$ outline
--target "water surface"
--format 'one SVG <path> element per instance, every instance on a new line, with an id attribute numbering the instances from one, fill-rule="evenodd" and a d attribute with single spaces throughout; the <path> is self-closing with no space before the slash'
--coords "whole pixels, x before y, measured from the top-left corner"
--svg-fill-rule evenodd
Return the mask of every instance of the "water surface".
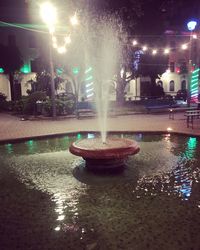
<path id="1" fill-rule="evenodd" d="M 187 249 L 200 249 L 200 159 L 200 139 L 195 137 L 180 136 L 167 134 L 163 135 L 135 134 L 115 134 L 111 136 L 124 137 L 137 140 L 140 145 L 141 150 L 138 155 L 129 158 L 127 165 L 123 172 L 119 174 L 110 174 L 106 175 L 90 173 L 84 167 L 84 160 L 69 153 L 68 148 L 71 142 L 86 137 L 93 138 L 95 134 L 78 134 L 74 136 L 57 137 L 53 139 L 35 140 L 12 144 L 0 145 L 0 202 L 1 206 L 0 213 L 0 249 L 32 249 L 36 250 L 57 249 L 83 249 L 90 250 L 94 249 L 111 250 L 124 249 L 128 250 L 147 249 Z"/>

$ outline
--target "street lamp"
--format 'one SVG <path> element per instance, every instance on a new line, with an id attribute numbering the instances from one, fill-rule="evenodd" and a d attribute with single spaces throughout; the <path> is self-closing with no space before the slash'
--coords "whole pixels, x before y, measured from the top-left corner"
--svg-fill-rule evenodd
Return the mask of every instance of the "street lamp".
<path id="1" fill-rule="evenodd" d="M 44 22 L 47 26 L 49 31 L 49 55 L 50 65 L 51 83 L 51 90 L 52 108 L 52 115 L 54 119 L 56 116 L 56 111 L 55 94 L 55 89 L 54 74 L 54 70 L 52 56 L 52 46 L 51 48 L 52 34 L 54 33 L 57 16 L 56 10 L 54 6 L 50 3 L 48 2 L 44 2 L 40 7 L 40 14 Z"/>
<path id="2" fill-rule="evenodd" d="M 51 3 L 47 2 L 43 3 L 40 7 L 40 14 L 42 19 L 47 26 L 49 30 L 50 33 L 52 34 L 55 30 L 55 26 L 57 18 L 57 13 L 55 8 Z"/>
<path id="3" fill-rule="evenodd" d="M 192 33 L 195 29 L 197 25 L 197 22 L 194 20 L 192 20 L 187 23 L 187 27 L 190 32 L 190 36 L 189 49 L 189 60 L 188 69 L 189 67 L 188 76 L 188 96 L 189 94 L 188 99 L 188 106 L 190 106 L 191 96 L 191 86 L 189 85 L 190 83 L 191 77 L 192 61 L 192 40 L 194 37 L 193 38 Z"/>
<path id="4" fill-rule="evenodd" d="M 187 23 L 187 27 L 189 31 L 191 31 L 195 30 L 197 23 L 196 21 L 190 21 Z"/>

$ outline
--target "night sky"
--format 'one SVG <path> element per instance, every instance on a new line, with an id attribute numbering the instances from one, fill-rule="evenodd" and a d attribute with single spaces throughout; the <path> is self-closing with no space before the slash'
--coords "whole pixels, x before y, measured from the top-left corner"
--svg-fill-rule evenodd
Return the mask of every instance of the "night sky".
<path id="1" fill-rule="evenodd" d="M 107 8 L 113 7 L 118 8 L 126 7 L 131 10 L 131 5 L 134 6 L 134 2 L 141 4 L 141 12 L 143 13 L 139 18 L 132 12 L 132 18 L 136 20 L 135 33 L 138 34 L 144 35 L 153 34 L 162 34 L 166 29 L 186 30 L 186 22 L 192 18 L 196 18 L 200 17 L 200 7 L 199 0 L 192 0 L 194 1 L 184 0 L 87 0 L 89 2 L 87 3 L 99 6 L 105 1 Z M 32 7 L 32 3 L 38 1 L 26 0 L 0 0 L 0 21 L 17 22 L 17 23 L 24 22 L 30 22 L 29 16 L 30 8 Z M 57 0 L 56 3 L 66 3 L 71 0 Z M 85 0 L 79 0 L 79 3 L 85 3 Z"/>

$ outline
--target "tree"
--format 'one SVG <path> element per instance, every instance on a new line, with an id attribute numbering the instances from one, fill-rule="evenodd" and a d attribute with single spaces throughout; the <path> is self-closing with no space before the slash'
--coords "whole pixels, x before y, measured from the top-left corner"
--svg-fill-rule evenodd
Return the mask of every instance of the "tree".
<path id="1" fill-rule="evenodd" d="M 85 42 L 87 48 L 88 39 L 97 46 L 91 46 L 95 49 L 91 52 L 90 47 L 89 49 L 90 43 L 89 41 L 88 52 L 90 49 L 90 59 L 92 55 L 97 58 L 102 56 L 97 53 L 100 51 L 100 42 L 104 34 L 102 27 L 107 24 L 109 25 L 106 27 L 112 26 L 114 36 L 118 39 L 118 44 L 117 55 L 116 59 L 118 66 L 113 74 L 112 78 L 117 75 L 117 100 L 121 101 L 124 96 L 124 90 L 127 83 L 131 78 L 126 78 L 127 69 L 130 72 L 129 62 L 130 60 L 127 55 L 128 53 L 124 45 L 129 43 L 129 36 L 133 34 L 138 19 L 142 14 L 142 5 L 144 1 L 140 0 L 126 0 L 122 1 L 104 0 L 98 1 L 100 0 L 89 1 L 91 0 L 83 1 L 71 1 L 73 0 L 67 2 L 68 8 L 65 8 L 66 1 L 60 0 L 61 5 L 63 9 L 69 9 L 73 11 L 78 9 L 78 14 L 81 21 L 82 26 L 76 34 L 77 38 L 79 36 L 78 40 L 79 44 L 79 48 L 82 47 L 82 52 L 78 54 L 81 55 L 85 49 L 83 43 Z M 80 40 L 81 33 L 83 33 L 89 38 L 84 40 L 82 37 Z M 122 68 L 125 72 L 121 78 L 121 72 Z M 61 9 L 58 13 L 62 13 Z M 74 45 L 74 38 L 73 40 L 73 47 Z M 94 64 L 94 71 L 96 68 Z M 63 13 L 65 15 L 67 14 Z"/>
<path id="2" fill-rule="evenodd" d="M 13 45 L 10 45 L 6 46 L 1 44 L 0 47 L 0 68 L 1 66 L 4 70 L 5 74 L 8 74 L 9 76 L 10 85 L 11 93 L 11 98 L 12 100 L 16 100 L 16 95 L 14 85 L 14 73 L 19 70 L 23 64 L 23 60 L 22 60 L 20 52 L 17 46 Z"/>
<path id="3" fill-rule="evenodd" d="M 141 56 L 136 73 L 139 76 L 149 76 L 151 80 L 151 86 L 149 90 L 149 95 L 153 96 L 157 96 L 157 94 L 162 95 L 162 91 L 163 92 L 160 87 L 156 84 L 156 79 L 160 79 L 161 75 L 165 72 L 168 66 L 168 57 L 163 55 L 142 54 L 141 54 Z"/>

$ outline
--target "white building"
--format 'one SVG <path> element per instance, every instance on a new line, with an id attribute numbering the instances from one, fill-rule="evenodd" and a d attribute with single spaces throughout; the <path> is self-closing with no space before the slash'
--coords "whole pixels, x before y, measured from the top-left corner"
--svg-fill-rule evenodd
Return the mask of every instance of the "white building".
<path id="1" fill-rule="evenodd" d="M 145 95 L 144 90 L 146 87 L 147 89 L 150 84 L 151 80 L 150 81 L 150 77 L 139 77 L 135 79 L 132 79 L 127 85 L 125 89 L 125 98 L 127 101 L 130 100 L 139 100 L 142 98 L 140 97 Z"/>
<path id="2" fill-rule="evenodd" d="M 188 78 L 188 74 L 180 74 L 173 72 L 171 72 L 167 70 L 161 77 L 157 82 L 159 84 L 163 87 L 165 94 L 168 95 L 175 96 L 179 90 L 184 90 L 188 89 L 189 84 L 188 83 L 189 79 Z"/>

